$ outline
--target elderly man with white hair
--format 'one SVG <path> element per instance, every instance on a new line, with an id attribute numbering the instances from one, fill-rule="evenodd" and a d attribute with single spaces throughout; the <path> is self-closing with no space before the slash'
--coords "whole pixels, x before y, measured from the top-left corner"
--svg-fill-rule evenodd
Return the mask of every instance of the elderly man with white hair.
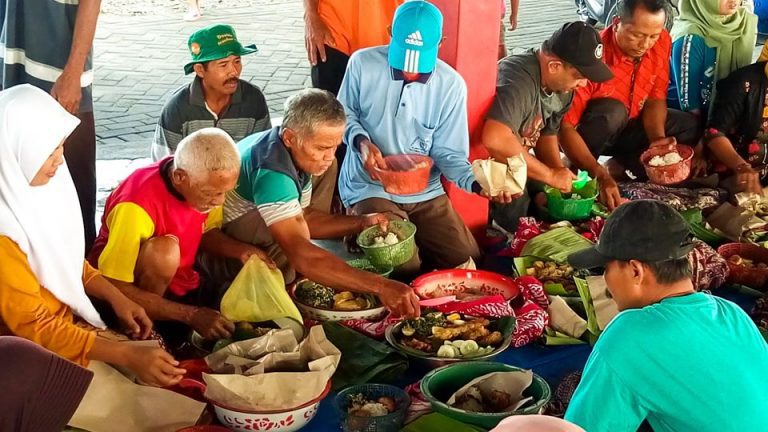
<path id="1" fill-rule="evenodd" d="M 88 258 L 91 264 L 97 268 L 130 298 L 142 306 L 153 320 L 174 321 L 186 324 L 205 337 L 210 339 L 229 337 L 234 328 L 233 324 L 212 307 L 214 302 L 203 302 L 199 290 L 200 279 L 194 265 L 203 234 L 206 230 L 206 220 L 209 212 L 223 204 L 226 193 L 236 186 L 240 168 L 240 158 L 233 140 L 224 132 L 215 128 L 206 128 L 192 134 L 181 141 L 175 154 L 134 172 L 119 185 L 107 199 L 100 232 Z M 214 227 L 209 234 L 227 246 L 225 253 L 230 257 L 244 261 L 255 254 L 267 259 L 265 254 L 255 246 L 233 240 Z"/>

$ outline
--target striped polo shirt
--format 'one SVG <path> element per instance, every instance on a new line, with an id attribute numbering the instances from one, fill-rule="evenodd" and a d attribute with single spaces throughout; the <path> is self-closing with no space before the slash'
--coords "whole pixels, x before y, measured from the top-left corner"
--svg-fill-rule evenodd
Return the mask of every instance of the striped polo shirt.
<path id="1" fill-rule="evenodd" d="M 311 175 L 300 171 L 295 165 L 280 135 L 280 127 L 276 126 L 270 130 L 255 134 L 239 142 L 238 147 L 241 157 L 241 169 L 237 187 L 227 194 L 223 212 L 223 223 L 226 224 L 254 210 L 258 210 L 268 227 L 285 219 L 300 215 L 310 205 L 312 190 Z"/>
<path id="2" fill-rule="evenodd" d="M 230 104 L 219 118 L 206 104 L 200 77 L 195 77 L 194 81 L 177 89 L 166 103 L 159 118 L 151 147 L 151 157 L 155 161 L 174 153 L 180 141 L 185 137 L 203 128 L 216 127 L 228 133 L 236 142 L 254 133 L 269 129 L 271 125 L 269 110 L 264 96 L 259 88 L 243 80 L 239 80 L 238 88 L 232 96 Z"/>
<path id="3" fill-rule="evenodd" d="M 30 84 L 49 92 L 66 65 L 72 45 L 79 0 L 0 0 L 0 58 L 2 65 L 0 72 L 0 87 L 4 89 L 20 84 Z M 92 53 L 89 53 L 81 79 L 82 95 L 80 112 L 93 112 L 92 89 L 93 78 L 92 61 Z"/>

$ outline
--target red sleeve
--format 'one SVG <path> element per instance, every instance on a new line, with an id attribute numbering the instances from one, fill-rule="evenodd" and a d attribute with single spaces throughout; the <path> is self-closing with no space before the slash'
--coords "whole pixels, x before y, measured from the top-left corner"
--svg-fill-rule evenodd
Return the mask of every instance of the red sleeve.
<path id="1" fill-rule="evenodd" d="M 659 71 L 652 90 L 649 95 L 649 99 L 662 100 L 666 100 L 669 86 L 669 73 L 672 43 L 671 42 L 671 38 L 667 31 L 663 31 L 656 45 L 655 50 L 656 67 Z"/>
<path id="2" fill-rule="evenodd" d="M 573 127 L 579 124 L 581 116 L 584 112 L 589 101 L 598 84 L 589 82 L 585 87 L 580 88 L 575 91 L 572 106 L 561 122 Z"/>

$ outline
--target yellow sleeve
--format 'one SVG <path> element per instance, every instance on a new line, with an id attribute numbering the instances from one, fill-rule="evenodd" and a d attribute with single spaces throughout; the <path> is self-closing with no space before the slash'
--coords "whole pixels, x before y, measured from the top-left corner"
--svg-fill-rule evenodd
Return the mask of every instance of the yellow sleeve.
<path id="1" fill-rule="evenodd" d="M 134 282 L 134 272 L 140 249 L 142 243 L 152 237 L 155 227 L 153 221 L 145 210 L 137 204 L 129 202 L 122 202 L 113 208 L 106 219 L 106 223 L 109 230 L 107 243 L 98 260 L 98 268 L 102 275 L 113 279 L 129 283 Z"/>
<path id="2" fill-rule="evenodd" d="M 223 224 L 223 206 L 219 206 L 210 211 L 206 219 L 204 228 L 204 232 L 207 232 L 211 230 L 216 228 L 221 229 Z"/>
<path id="3" fill-rule="evenodd" d="M 29 264 L 27 257 L 14 241 L 7 237 L 0 235 L 0 318 L 14 335 L 30 340 L 69 360 L 82 365 L 88 365 L 87 355 L 95 341 L 96 334 L 76 326 L 73 322 L 69 309 L 46 291 L 40 284 Z"/>
<path id="4" fill-rule="evenodd" d="M 757 62 L 768 61 L 768 41 L 763 47 L 761 51 L 760 55 Z"/>

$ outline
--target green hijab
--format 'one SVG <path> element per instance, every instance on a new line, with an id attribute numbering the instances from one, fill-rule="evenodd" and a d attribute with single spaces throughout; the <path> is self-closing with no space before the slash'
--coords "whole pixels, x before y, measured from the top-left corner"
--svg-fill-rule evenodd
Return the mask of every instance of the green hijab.
<path id="1" fill-rule="evenodd" d="M 703 37 L 707 45 L 717 49 L 717 61 L 715 75 L 715 81 L 727 77 L 732 71 L 751 64 L 757 35 L 757 16 L 747 11 L 744 7 L 740 7 L 735 14 L 728 16 L 720 15 L 720 0 L 680 0 L 679 5 L 680 14 L 672 27 L 671 34 L 673 41 L 688 35 L 697 35 Z"/>

